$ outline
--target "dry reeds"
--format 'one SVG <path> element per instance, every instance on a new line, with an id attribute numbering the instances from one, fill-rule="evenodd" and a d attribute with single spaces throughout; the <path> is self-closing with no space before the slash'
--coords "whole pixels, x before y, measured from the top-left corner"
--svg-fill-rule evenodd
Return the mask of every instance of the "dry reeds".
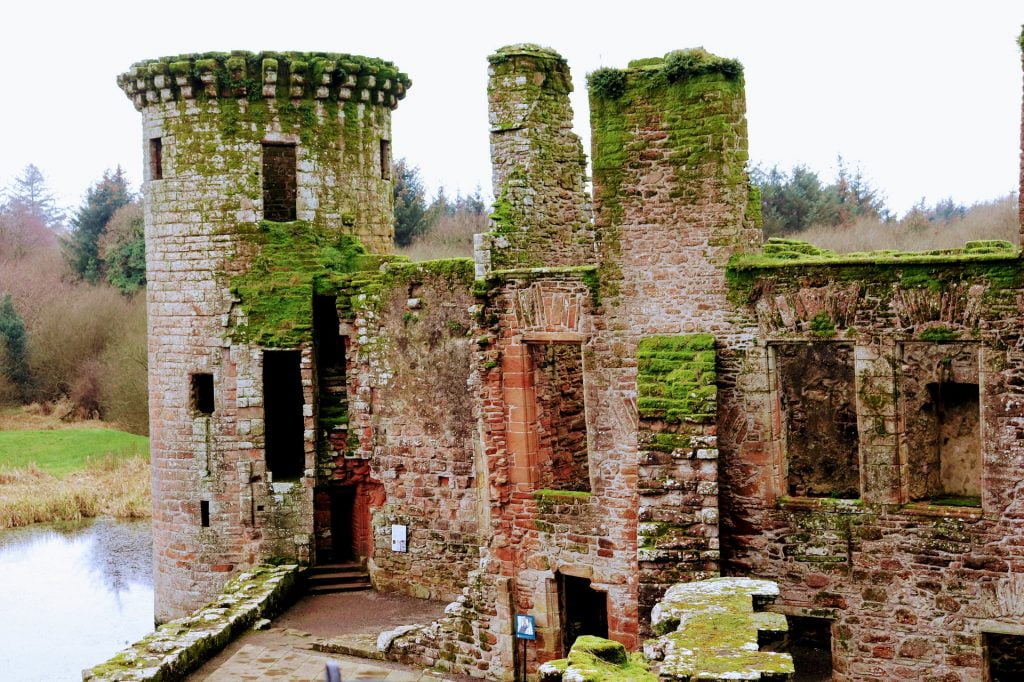
<path id="1" fill-rule="evenodd" d="M 968 208 L 963 216 L 941 221 L 929 222 L 911 215 L 897 222 L 884 222 L 874 218 L 861 218 L 848 225 L 812 227 L 804 231 L 786 235 L 841 253 L 870 251 L 887 249 L 905 251 L 959 248 L 969 241 L 980 240 L 1004 240 L 1016 244 L 1018 240 L 1017 196 L 1010 195 L 990 202 L 981 203 Z"/>
<path id="2" fill-rule="evenodd" d="M 150 474 L 148 461 L 141 457 L 121 457 L 108 456 L 90 460 L 84 469 L 61 478 L 54 477 L 33 466 L 21 469 L 0 469 L 0 528 L 8 528 L 43 522 L 76 520 L 103 515 L 127 519 L 145 518 L 150 516 Z"/>

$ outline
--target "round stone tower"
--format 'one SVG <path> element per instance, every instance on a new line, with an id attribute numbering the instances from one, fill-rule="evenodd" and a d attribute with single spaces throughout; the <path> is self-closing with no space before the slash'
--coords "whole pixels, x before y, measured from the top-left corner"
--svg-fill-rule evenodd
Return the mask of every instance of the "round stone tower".
<path id="1" fill-rule="evenodd" d="M 215 596 L 231 572 L 271 557 L 309 561 L 314 524 L 312 499 L 316 465 L 314 306 L 318 267 L 331 266 L 358 241 L 371 253 L 388 254 L 393 243 L 393 212 L 390 167 L 391 113 L 411 82 L 388 61 L 344 54 L 231 52 L 176 56 L 137 63 L 117 81 L 143 116 L 144 182 L 149 340 L 149 378 L 156 620 L 160 622 L 186 614 Z M 328 264 L 318 253 L 336 254 Z"/>

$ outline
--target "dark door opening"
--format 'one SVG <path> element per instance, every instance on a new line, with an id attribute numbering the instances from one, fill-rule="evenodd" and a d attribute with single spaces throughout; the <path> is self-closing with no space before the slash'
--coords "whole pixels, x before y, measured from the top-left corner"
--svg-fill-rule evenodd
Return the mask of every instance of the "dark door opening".
<path id="1" fill-rule="evenodd" d="M 831 639 L 831 619 L 822 618 L 787 616 L 789 645 L 788 650 L 793 658 L 795 670 L 794 682 L 826 682 L 832 680 L 833 669 Z"/>
<path id="2" fill-rule="evenodd" d="M 575 640 L 582 635 L 590 635 L 608 638 L 607 607 L 607 594 L 591 589 L 591 580 L 567 575 L 558 573 L 559 607 L 563 640 L 563 653 L 567 654 Z"/>
<path id="3" fill-rule="evenodd" d="M 302 476 L 305 469 L 303 401 L 299 351 L 263 351 L 263 373 L 266 464 L 275 481 L 296 480 Z"/>
<path id="4" fill-rule="evenodd" d="M 353 529 L 355 514 L 356 486 L 340 486 L 330 489 L 331 509 L 331 561 L 338 562 L 353 561 L 357 559 Z"/>

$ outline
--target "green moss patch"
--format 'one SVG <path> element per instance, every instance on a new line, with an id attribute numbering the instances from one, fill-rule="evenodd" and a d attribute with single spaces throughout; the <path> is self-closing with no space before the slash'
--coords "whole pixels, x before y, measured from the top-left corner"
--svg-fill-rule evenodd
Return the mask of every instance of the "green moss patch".
<path id="1" fill-rule="evenodd" d="M 706 333 L 678 336 L 652 336 L 641 339 L 638 348 L 637 404 L 640 417 L 644 419 L 659 419 L 671 423 L 708 423 L 714 420 L 717 407 L 717 399 L 714 337 Z M 675 443 L 664 442 L 663 447 L 675 446 Z"/>
<path id="2" fill-rule="evenodd" d="M 655 682 L 659 678 L 651 672 L 641 653 L 628 654 L 622 644 L 611 640 L 589 635 L 583 635 L 577 638 L 566 658 L 543 663 L 539 671 L 542 680 L 572 680 L 576 682 Z"/>
<path id="3" fill-rule="evenodd" d="M 786 679 L 795 672 L 790 654 L 758 650 L 762 632 L 783 632 L 787 630 L 786 617 L 780 614 L 754 610 L 754 601 L 773 601 L 778 595 L 778 587 L 770 581 L 742 578 L 715 578 L 697 582 L 673 585 L 652 611 L 652 629 L 662 637 L 646 644 L 644 649 L 663 659 L 659 671 L 662 679 L 702 680 L 779 678 Z"/>

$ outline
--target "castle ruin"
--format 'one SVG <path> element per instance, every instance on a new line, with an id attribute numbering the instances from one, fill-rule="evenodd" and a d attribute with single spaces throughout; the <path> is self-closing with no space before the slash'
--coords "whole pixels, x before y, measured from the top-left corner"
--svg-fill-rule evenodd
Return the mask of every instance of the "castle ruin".
<path id="1" fill-rule="evenodd" d="M 562 655 L 578 635 L 608 636 L 633 650 L 650 634 L 651 609 L 671 584 L 718 576 L 749 576 L 779 583 L 774 610 L 830 654 L 834 680 L 983 680 L 1024 660 L 1024 343 L 1024 271 L 1019 244 L 974 241 L 957 250 L 836 254 L 790 240 L 761 240 L 759 195 L 749 182 L 742 65 L 696 48 L 590 74 L 592 199 L 581 140 L 571 131 L 569 67 L 557 52 L 518 44 L 490 55 L 488 93 L 495 204 L 491 232 L 477 236 L 475 258 L 412 263 L 394 256 L 390 117 L 411 81 L 390 62 L 344 54 L 244 52 L 187 55 L 138 63 L 118 81 L 143 116 L 157 620 L 180 617 L 214 597 L 233 572 L 276 557 L 317 565 L 351 559 L 364 564 L 376 589 L 453 602 L 444 619 L 396 638 L 394 655 L 482 678 L 503 679 Z M 511 620 L 516 612 L 535 616 L 538 639 L 520 662 Z"/>

